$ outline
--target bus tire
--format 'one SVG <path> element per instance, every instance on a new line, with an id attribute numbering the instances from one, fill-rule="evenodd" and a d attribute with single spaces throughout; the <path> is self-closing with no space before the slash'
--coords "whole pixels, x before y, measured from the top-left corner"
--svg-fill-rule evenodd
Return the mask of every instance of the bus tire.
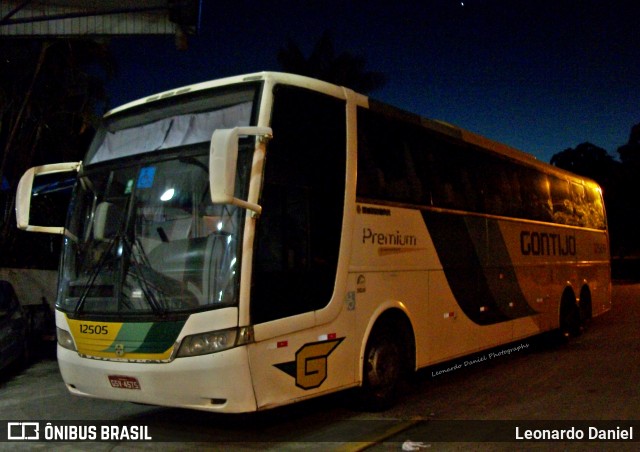
<path id="1" fill-rule="evenodd" d="M 588 286 L 584 286 L 581 291 L 580 296 L 580 307 L 579 305 L 581 320 L 584 326 L 585 322 L 591 319 L 593 315 L 592 312 L 592 303 L 590 291 Z"/>
<path id="2" fill-rule="evenodd" d="M 577 305 L 574 295 L 569 291 L 565 291 L 561 301 L 560 312 L 560 320 L 559 324 L 560 328 L 560 338 L 566 340 L 571 337 L 575 337 L 581 335 L 582 329 L 581 312 Z"/>
<path id="3" fill-rule="evenodd" d="M 404 360 L 405 350 L 398 332 L 394 333 L 389 324 L 381 324 L 374 329 L 368 341 L 365 351 L 363 367 L 363 380 L 359 400 L 362 407 L 370 411 L 383 411 L 394 405 L 397 400 L 398 388 L 405 375 L 405 365 Z"/>

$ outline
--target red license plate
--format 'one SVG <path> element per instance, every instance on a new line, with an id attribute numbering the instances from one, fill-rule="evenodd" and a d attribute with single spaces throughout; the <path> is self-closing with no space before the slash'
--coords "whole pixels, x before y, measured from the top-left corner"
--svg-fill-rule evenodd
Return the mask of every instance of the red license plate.
<path id="1" fill-rule="evenodd" d="M 140 390 L 141 388 L 138 379 L 134 377 L 114 375 L 108 376 L 111 386 L 115 388 Z"/>

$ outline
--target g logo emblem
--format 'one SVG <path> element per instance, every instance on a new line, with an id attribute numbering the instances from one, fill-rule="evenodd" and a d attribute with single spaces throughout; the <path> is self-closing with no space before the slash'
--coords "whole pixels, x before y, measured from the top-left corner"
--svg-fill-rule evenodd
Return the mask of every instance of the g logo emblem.
<path id="1" fill-rule="evenodd" d="M 328 374 L 328 357 L 345 338 L 332 339 L 334 340 L 323 341 L 306 344 L 299 349 L 295 354 L 296 360 L 293 362 L 289 362 L 277 364 L 274 366 L 296 379 L 296 386 L 306 390 L 317 388 L 322 385 L 326 379 Z"/>

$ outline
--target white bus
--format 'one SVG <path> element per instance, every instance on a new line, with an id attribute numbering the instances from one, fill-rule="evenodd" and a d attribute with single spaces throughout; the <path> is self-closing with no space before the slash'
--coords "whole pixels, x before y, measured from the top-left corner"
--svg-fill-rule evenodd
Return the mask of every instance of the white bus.
<path id="1" fill-rule="evenodd" d="M 108 113 L 83 162 L 31 168 L 22 179 L 18 196 L 17 220 L 21 229 L 64 234 L 56 312 L 59 366 L 67 389 L 76 395 L 219 412 L 245 412 L 262 410 L 357 386 L 370 407 L 384 408 L 393 401 L 398 382 L 408 372 L 554 329 L 567 335 L 580 333 L 583 321 L 611 307 L 609 245 L 601 191 L 596 183 L 539 162 L 530 156 L 455 127 L 397 110 L 341 87 L 303 77 L 277 73 L 259 73 L 184 87 L 129 103 Z M 30 191 L 41 174 L 77 170 L 77 179 L 64 228 L 29 224 Z"/>

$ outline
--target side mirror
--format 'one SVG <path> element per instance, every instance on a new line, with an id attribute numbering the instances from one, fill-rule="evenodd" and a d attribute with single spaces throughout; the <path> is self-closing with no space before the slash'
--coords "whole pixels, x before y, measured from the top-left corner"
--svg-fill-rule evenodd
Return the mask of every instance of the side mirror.
<path id="1" fill-rule="evenodd" d="M 235 198 L 235 185 L 238 151 L 238 140 L 240 135 L 267 136 L 271 136 L 273 129 L 266 127 L 237 127 L 232 129 L 219 129 L 214 131 L 211 142 L 209 164 L 209 170 L 211 199 L 215 203 L 231 204 L 239 206 L 260 214 L 261 210 L 261 206 L 241 199 Z"/>
<path id="2" fill-rule="evenodd" d="M 33 232 L 39 232 L 59 234 L 64 234 L 65 231 L 63 226 L 44 226 L 30 225 L 29 221 L 31 205 L 31 201 L 33 194 L 33 185 L 35 177 L 58 173 L 69 172 L 78 172 L 81 166 L 81 162 L 68 162 L 66 163 L 59 163 L 40 166 L 31 168 L 24 173 L 19 182 L 16 195 L 16 213 L 17 227 L 20 229 Z"/>

